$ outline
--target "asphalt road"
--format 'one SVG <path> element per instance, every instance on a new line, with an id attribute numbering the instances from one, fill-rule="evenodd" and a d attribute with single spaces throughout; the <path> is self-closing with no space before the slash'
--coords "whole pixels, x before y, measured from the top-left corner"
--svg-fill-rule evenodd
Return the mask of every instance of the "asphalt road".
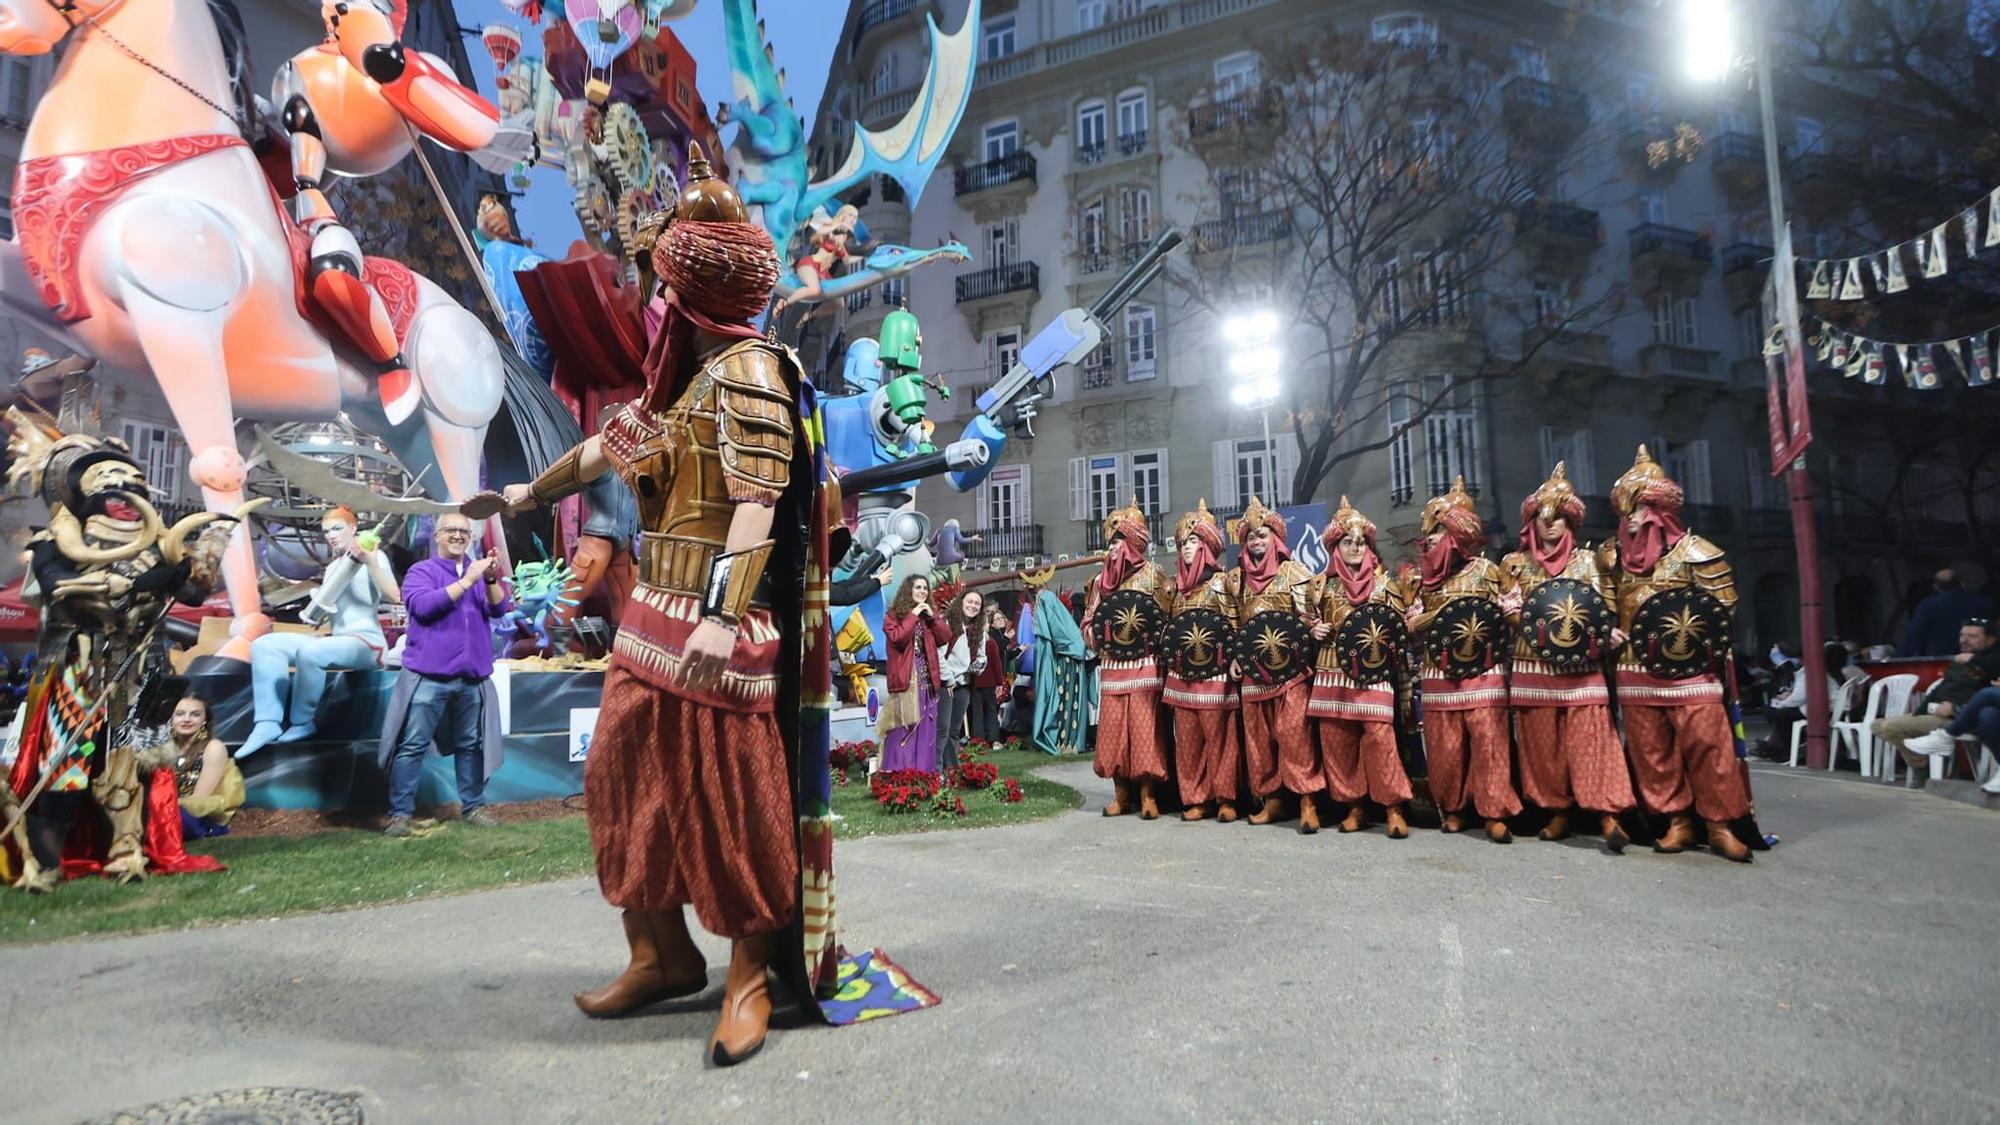
<path id="1" fill-rule="evenodd" d="M 587 1022 L 567 999 L 623 964 L 618 922 L 588 882 L 573 881 L 381 908 L 166 934 L 0 951 L 6 1120 L 64 1122 L 227 1087 L 294 1086 L 361 1092 L 369 1121 L 1271 1121 L 1988 1122 L 2000 1120 L 2000 815 L 1899 789 L 1772 768 L 1757 774 L 1762 822 L 1785 841 L 1746 869 L 1705 854 L 1605 856 L 1590 843 L 1493 845 L 1476 836 L 1299 836 L 1285 829 L 1099 819 L 1105 788 L 1074 764 L 1056 773 L 1092 794 L 1088 809 L 1031 826 L 857 841 L 838 852 L 843 940 L 882 946 L 946 999 L 938 1009 L 853 1027 L 782 1030 L 750 1065 L 721 1073 L 701 1066 L 726 952 L 710 938 L 711 991 L 642 1019 Z"/>

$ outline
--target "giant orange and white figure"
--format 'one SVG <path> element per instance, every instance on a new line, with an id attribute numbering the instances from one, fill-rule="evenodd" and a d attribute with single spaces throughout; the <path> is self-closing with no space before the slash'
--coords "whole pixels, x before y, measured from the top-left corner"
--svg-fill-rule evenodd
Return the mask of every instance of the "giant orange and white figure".
<path id="1" fill-rule="evenodd" d="M 414 144 L 413 128 L 456 148 L 475 147 L 494 131 L 498 114 L 435 61 L 396 42 L 401 4 L 375 0 L 327 4 L 328 42 L 293 59 L 280 79 L 304 226 L 287 216 L 244 135 L 253 126 L 227 64 L 217 23 L 205 0 L 0 0 L 0 52 L 39 55 L 70 39 L 61 64 L 28 129 L 13 192 L 17 240 L 0 251 L 0 300 L 65 335 L 112 371 L 155 379 L 191 449 L 189 471 L 211 509 L 230 511 L 239 503 L 245 470 L 234 432 L 237 419 L 324 419 L 342 412 L 384 440 L 411 471 L 455 500 L 476 490 L 484 432 L 500 403 L 506 370 L 498 346 L 477 318 L 431 282 L 392 260 L 363 258 L 317 191 L 325 171 L 364 175 L 394 163 Z M 248 538 L 237 533 L 223 566 L 236 618 L 228 655 L 245 658 L 249 639 L 265 631 Z"/>

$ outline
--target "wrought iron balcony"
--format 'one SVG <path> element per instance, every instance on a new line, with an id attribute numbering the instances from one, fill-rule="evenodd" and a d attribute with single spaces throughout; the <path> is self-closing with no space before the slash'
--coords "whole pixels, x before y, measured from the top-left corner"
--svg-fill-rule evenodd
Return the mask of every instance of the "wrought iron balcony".
<path id="1" fill-rule="evenodd" d="M 1518 213 L 1516 226 L 1517 236 L 1525 236 L 1531 233 L 1544 237 L 1551 237 L 1595 244 L 1598 238 L 1599 212 L 1565 202 L 1549 201 L 1524 206 Z"/>
<path id="2" fill-rule="evenodd" d="M 1148 142 L 1148 132 L 1144 129 L 1133 132 L 1120 134 L 1118 141 L 1119 149 L 1122 155 L 1130 157 L 1138 154 L 1146 149 Z"/>
<path id="3" fill-rule="evenodd" d="M 1510 80 L 1502 89 L 1503 106 L 1508 123 L 1517 130 L 1541 133 L 1573 133 L 1588 124 L 1590 113 L 1588 99 L 1584 92 L 1523 75 Z"/>
<path id="4" fill-rule="evenodd" d="M 857 23 L 854 40 L 857 45 L 872 30 L 908 14 L 918 6 L 918 0 L 877 0 L 863 9 Z"/>
<path id="5" fill-rule="evenodd" d="M 1253 245 L 1280 240 L 1290 235 L 1292 228 L 1292 214 L 1285 210 L 1272 210 L 1199 223 L 1192 230 L 1192 240 L 1198 250 L 1208 251 Z"/>
<path id="6" fill-rule="evenodd" d="M 1037 163 L 1035 157 L 1025 149 L 982 163 L 955 169 L 955 194 L 961 196 L 1019 182 L 1035 183 L 1037 176 Z"/>
<path id="7" fill-rule="evenodd" d="M 1076 255 L 1077 270 L 1080 275 L 1092 275 L 1108 271 L 1115 263 L 1115 255 L 1106 245 L 1087 246 Z"/>
<path id="8" fill-rule="evenodd" d="M 1642 347 L 1639 353 L 1642 371 L 1648 376 L 1672 376 L 1705 380 L 1717 380 L 1721 378 L 1717 368 L 1718 353 L 1709 350 L 1668 343 L 1654 343 Z"/>
<path id="9" fill-rule="evenodd" d="M 1712 262 L 1713 256 L 1709 240 L 1693 231 L 1655 223 L 1647 223 L 1631 228 L 1629 235 L 1632 255 L 1635 259 L 1646 254 L 1659 253 L 1701 262 L 1705 265 Z"/>
<path id="10" fill-rule="evenodd" d="M 1016 526 L 977 529 L 972 533 L 979 537 L 978 541 L 966 543 L 964 550 L 967 558 L 982 559 L 1042 554 L 1044 550 L 1044 527 L 1039 524 L 1021 524 Z"/>
<path id="11" fill-rule="evenodd" d="M 1095 166 L 1103 161 L 1107 152 L 1107 143 L 1101 139 L 1092 143 L 1078 146 L 1076 150 L 1076 163 L 1082 167 Z"/>
<path id="12" fill-rule="evenodd" d="M 1192 107 L 1188 112 L 1190 135 L 1193 140 L 1219 137 L 1239 130 L 1247 134 L 1274 128 L 1283 117 L 1284 108 L 1282 100 L 1276 88 L 1241 93 L 1235 96 Z"/>
<path id="13" fill-rule="evenodd" d="M 861 290 L 850 294 L 845 298 L 845 306 L 848 313 L 857 313 L 867 308 L 874 302 L 874 289 Z"/>
<path id="14" fill-rule="evenodd" d="M 1774 253 L 1772 247 L 1746 242 L 1737 242 L 1724 247 L 1720 254 L 1722 275 L 1726 276 L 1740 272 L 1753 271 L 1761 274 L 1766 271 Z"/>
<path id="15" fill-rule="evenodd" d="M 961 304 L 1023 291 L 1039 293 L 1039 268 L 1034 262 L 1014 262 L 1002 264 L 960 275 L 955 280 L 957 302 Z"/>
<path id="16" fill-rule="evenodd" d="M 1148 530 L 1151 544 L 1164 546 L 1172 536 L 1175 520 L 1169 513 L 1155 513 L 1147 516 Z M 1086 550 L 1090 552 L 1103 551 L 1107 546 L 1102 516 L 1086 523 Z"/>

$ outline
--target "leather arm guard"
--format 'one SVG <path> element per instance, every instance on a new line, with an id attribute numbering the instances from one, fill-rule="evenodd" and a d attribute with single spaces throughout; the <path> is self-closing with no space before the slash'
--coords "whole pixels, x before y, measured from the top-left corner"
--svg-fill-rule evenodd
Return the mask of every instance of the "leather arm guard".
<path id="1" fill-rule="evenodd" d="M 702 615 L 719 619 L 733 626 L 749 610 L 776 541 L 768 539 L 756 545 L 741 551 L 717 555 L 711 564 L 702 599 Z"/>
<path id="2" fill-rule="evenodd" d="M 582 446 L 578 445 L 567 451 L 530 483 L 530 493 L 539 505 L 547 506 L 571 495 L 581 492 L 587 486 L 581 475 Z"/>

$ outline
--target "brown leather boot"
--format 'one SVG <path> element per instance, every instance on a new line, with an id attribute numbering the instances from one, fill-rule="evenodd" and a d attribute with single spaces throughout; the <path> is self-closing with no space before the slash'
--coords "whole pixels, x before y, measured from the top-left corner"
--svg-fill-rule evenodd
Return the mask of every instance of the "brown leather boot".
<path id="1" fill-rule="evenodd" d="M 1261 810 L 1252 814 L 1247 818 L 1249 823 L 1253 825 L 1266 825 L 1283 818 L 1284 808 L 1283 799 L 1276 795 L 1264 798 Z"/>
<path id="2" fill-rule="evenodd" d="M 1601 816 L 1601 830 L 1606 850 L 1612 854 L 1622 854 L 1630 842 L 1629 836 L 1623 829 L 1618 817 L 1614 814 L 1606 813 Z"/>
<path id="3" fill-rule="evenodd" d="M 1185 808 L 1181 818 L 1185 821 L 1197 821 L 1205 819 L 1211 815 L 1211 811 L 1207 802 L 1191 804 Z"/>
<path id="4" fill-rule="evenodd" d="M 1407 839 L 1410 832 L 1402 804 L 1389 806 L 1386 812 L 1386 833 L 1389 839 Z"/>
<path id="5" fill-rule="evenodd" d="M 1486 823 L 1486 833 L 1490 841 L 1499 844 L 1510 844 L 1513 838 L 1508 825 L 1503 819 L 1489 819 Z"/>
<path id="6" fill-rule="evenodd" d="M 1368 823 L 1365 806 L 1358 800 L 1351 804 L 1345 817 L 1337 828 L 1341 833 L 1352 833 L 1361 831 L 1368 827 Z"/>
<path id="7" fill-rule="evenodd" d="M 1440 825 L 1440 831 L 1446 833 L 1461 833 L 1465 827 L 1465 818 L 1460 812 L 1449 812 L 1443 815 Z"/>
<path id="8" fill-rule="evenodd" d="M 1115 817 L 1123 815 L 1128 811 L 1132 803 L 1131 784 L 1122 780 L 1114 780 L 1114 797 L 1104 808 L 1103 815 L 1107 817 Z"/>
<path id="9" fill-rule="evenodd" d="M 585 1014 L 594 1018 L 618 1018 L 665 1000 L 700 992 L 706 985 L 706 962 L 690 938 L 681 907 L 670 911 L 651 913 L 627 910 L 621 915 L 630 950 L 630 963 L 622 973 L 606 986 L 576 994 L 573 1000 Z"/>
<path id="10" fill-rule="evenodd" d="M 1309 794 L 1300 797 L 1300 809 L 1297 830 L 1300 834 L 1316 834 L 1321 827 L 1318 811 L 1318 801 L 1314 795 Z"/>
<path id="11" fill-rule="evenodd" d="M 1235 803 L 1227 800 L 1218 802 L 1216 817 L 1219 823 L 1231 823 L 1237 820 L 1239 815 Z"/>
<path id="12" fill-rule="evenodd" d="M 1155 783 L 1151 781 L 1140 782 L 1140 819 L 1149 821 L 1159 818 L 1160 811 L 1155 792 Z"/>
<path id="13" fill-rule="evenodd" d="M 734 940 L 721 1013 L 710 1043 L 710 1060 L 718 1067 L 734 1066 L 760 1051 L 766 1038 L 771 1010 L 768 976 L 770 935 L 756 935 Z"/>
<path id="14" fill-rule="evenodd" d="M 1726 859 L 1741 863 L 1752 863 L 1752 852 L 1734 833 L 1726 822 L 1710 821 L 1706 822 L 1708 846 L 1712 851 Z"/>
<path id="15" fill-rule="evenodd" d="M 1552 816 L 1545 826 L 1538 834 L 1538 838 L 1544 841 L 1559 841 L 1568 837 L 1569 833 L 1567 813 L 1559 812 Z"/>
<path id="16" fill-rule="evenodd" d="M 1660 853 L 1677 854 L 1696 844 L 1697 839 L 1692 822 L 1692 818 L 1684 814 L 1676 814 L 1671 817 L 1667 831 L 1661 835 L 1654 845 L 1654 850 Z"/>

